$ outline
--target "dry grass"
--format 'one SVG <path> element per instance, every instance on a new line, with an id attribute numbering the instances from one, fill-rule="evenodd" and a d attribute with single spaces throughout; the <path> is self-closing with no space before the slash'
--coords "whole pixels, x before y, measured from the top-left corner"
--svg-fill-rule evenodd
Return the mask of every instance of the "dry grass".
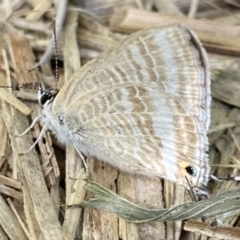
<path id="1" fill-rule="evenodd" d="M 154 222 L 139 224 L 130 223 L 108 212 L 94 209 L 65 209 L 64 205 L 80 203 L 88 195 L 82 187 L 86 176 L 82 169 L 81 158 L 72 147 L 61 146 L 48 133 L 44 135 L 44 141 L 39 142 L 38 153 L 26 152 L 33 143 L 32 139 L 38 136 L 41 128 L 40 124 L 35 125 L 32 132 L 21 137 L 17 136 L 29 126 L 30 118 L 34 119 L 41 111 L 35 97 L 36 90 L 22 89 L 18 92 L 0 88 L 1 100 L 0 135 L 0 239 L 85 239 L 144 239 L 181 239 L 185 240 L 192 239 L 240 239 L 239 216 L 237 215 L 223 219 L 223 226 L 211 227 L 211 220 L 188 222 Z M 61 39 L 58 44 L 59 58 L 64 63 L 64 67 L 59 67 L 59 86 L 65 83 L 78 68 L 129 34 L 142 28 L 160 24 L 181 23 L 195 30 L 206 48 L 210 59 L 212 75 L 212 122 L 209 135 L 210 145 L 210 162 L 212 166 L 212 173 L 220 177 L 239 175 L 240 160 L 240 78 L 239 70 L 240 40 L 240 2 L 236 0 L 211 0 L 205 1 L 175 0 L 171 1 L 161 0 L 116 0 L 82 1 L 82 6 L 69 4 L 66 19 L 63 17 L 65 5 L 58 6 L 59 19 L 66 20 L 63 29 L 60 25 Z M 55 73 L 49 61 L 40 71 L 26 72 L 33 67 L 49 46 L 50 38 L 52 34 L 52 21 L 56 11 L 50 0 L 14 1 L 0 1 L 0 86 L 18 85 L 22 87 L 36 87 L 37 83 L 43 82 L 48 86 L 54 86 Z M 110 166 L 92 158 L 88 158 L 87 162 L 91 179 L 111 190 L 136 203 L 153 208 L 167 208 L 187 202 L 189 198 L 183 187 L 166 181 L 155 181 L 142 177 L 125 174 Z M 216 195 L 238 184 L 231 181 L 211 184 L 212 195 Z"/>

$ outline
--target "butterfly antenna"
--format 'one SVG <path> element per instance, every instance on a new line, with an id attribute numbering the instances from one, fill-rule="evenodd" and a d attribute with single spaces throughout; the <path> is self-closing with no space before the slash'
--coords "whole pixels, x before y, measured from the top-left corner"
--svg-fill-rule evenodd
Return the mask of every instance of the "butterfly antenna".
<path id="1" fill-rule="evenodd" d="M 14 90 L 25 89 L 34 90 L 38 89 L 42 89 L 40 85 L 40 83 L 38 88 L 34 87 L 22 86 L 17 87 L 11 86 L 0 86 L 0 88 L 10 89 L 8 88 L 10 88 Z"/>
<path id="2" fill-rule="evenodd" d="M 57 45 L 56 30 L 56 21 L 54 20 L 53 32 L 54 36 L 55 50 L 55 81 L 56 79 L 55 84 L 55 88 L 57 88 L 57 84 L 59 79 L 58 68 L 58 56 Z"/>

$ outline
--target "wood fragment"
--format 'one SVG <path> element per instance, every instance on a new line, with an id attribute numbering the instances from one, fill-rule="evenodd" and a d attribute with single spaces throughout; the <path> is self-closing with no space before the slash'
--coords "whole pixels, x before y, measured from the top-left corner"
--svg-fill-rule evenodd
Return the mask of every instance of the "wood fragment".
<path id="1" fill-rule="evenodd" d="M 76 31 L 75 31 L 77 27 L 77 15 L 78 14 L 74 13 L 72 15 L 68 16 L 66 20 L 66 24 L 64 28 L 64 37 L 63 52 L 65 63 L 64 68 L 65 66 L 65 70 L 64 83 L 66 83 L 73 74 L 81 65 L 80 61 L 80 57 L 77 44 Z M 75 150 L 73 146 L 68 146 L 66 152 L 66 169 L 67 167 L 66 174 L 66 202 L 68 205 L 68 200 L 70 196 L 71 192 L 72 185 L 73 183 L 71 179 L 75 176 L 76 172 L 80 170 L 82 166 L 81 160 L 77 156 L 76 150 Z"/>
<path id="2" fill-rule="evenodd" d="M 74 148 L 75 147 L 71 145 L 66 147 L 66 175 L 65 179 L 66 187 L 66 205 L 70 205 L 72 201 L 83 201 L 85 194 L 85 190 L 82 189 L 83 184 L 82 179 L 84 176 L 84 172 L 82 160 L 79 156 L 77 152 Z M 64 82 L 66 83 L 76 70 L 80 68 L 81 64 L 80 60 L 79 49 L 77 43 L 77 38 L 76 34 L 78 14 L 74 12 L 70 13 L 69 11 L 66 18 L 66 23 L 64 27 L 64 42 L 63 46 L 64 66 L 65 71 Z M 76 234 L 77 228 L 82 221 L 81 217 L 82 209 L 66 209 L 64 218 L 63 229 L 68 236 L 69 239 L 74 239 Z"/>
<path id="3" fill-rule="evenodd" d="M 199 3 L 199 0 L 192 0 L 191 3 L 188 14 L 189 19 L 190 18 L 194 18 L 194 17 L 196 14 Z"/>
<path id="4" fill-rule="evenodd" d="M 80 26 L 81 26 L 85 29 L 94 34 L 96 34 L 100 36 L 107 37 L 114 37 L 113 33 L 105 26 L 99 23 L 99 21 L 91 16 L 85 13 L 80 13 L 78 16 L 78 21 Z"/>
<path id="5" fill-rule="evenodd" d="M 204 31 L 198 31 L 197 29 L 196 33 L 203 43 L 203 44 L 207 51 L 212 52 L 226 54 L 234 56 L 240 56 L 240 45 L 238 37 L 220 36 L 215 34 L 203 32 Z"/>
<path id="6" fill-rule="evenodd" d="M 31 145 L 32 143 L 31 138 L 29 133 L 21 137 L 16 137 L 28 127 L 28 120 L 25 118 L 18 112 L 11 108 L 4 101 L 3 104 L 2 112 L 11 140 L 14 158 L 14 171 L 19 173 L 16 176 L 20 178 L 24 195 L 25 211 L 26 220 L 31 238 L 36 239 L 65 239 L 64 235 L 62 232 L 53 203 L 46 186 L 39 160 L 35 154 L 32 151 L 25 154 Z M 18 34 L 9 34 L 10 41 L 9 45 L 11 49 L 14 49 L 11 55 L 15 62 L 21 62 L 21 64 L 14 64 L 17 71 L 20 86 L 26 83 L 34 84 L 39 81 L 36 72 L 33 72 L 27 76 L 24 72 L 28 64 L 33 65 L 34 59 L 32 52 L 27 43 L 25 36 Z M 17 40 L 19 44 L 15 45 L 10 44 Z M 28 61 L 23 61 L 22 56 L 25 56 Z M 30 103 L 29 103 L 34 110 L 35 105 Z M 33 114 L 37 114 L 38 110 L 36 108 Z"/>
<path id="7" fill-rule="evenodd" d="M 116 10 L 116 13 L 112 16 L 111 20 L 110 25 L 112 29 L 131 33 L 142 29 L 147 28 L 158 25 L 165 26 L 171 24 L 182 24 L 190 28 L 195 31 L 200 39 L 203 43 L 204 47 L 209 51 L 220 53 L 229 54 L 240 56 L 240 44 L 238 40 L 238 35 L 240 31 L 240 27 L 234 27 L 230 25 L 221 25 L 216 22 L 212 21 L 191 19 L 184 17 L 173 17 L 165 14 L 158 14 L 137 9 L 129 8 L 123 8 Z"/>
<path id="8" fill-rule="evenodd" d="M 228 24 L 230 24 L 234 26 L 235 25 L 237 26 L 239 23 L 240 18 L 240 14 L 238 13 L 234 13 L 230 15 L 225 16 L 227 15 L 221 16 L 223 17 L 219 17 L 215 19 L 213 19 L 213 20 L 219 23 Z"/>
<path id="9" fill-rule="evenodd" d="M 121 189 L 126 188 L 134 194 L 133 199 L 133 201 L 140 205 L 143 205 L 148 207 L 157 209 L 162 208 L 164 208 L 164 203 L 162 193 L 163 191 L 161 181 L 160 179 L 150 179 L 146 177 L 142 176 L 132 176 L 133 178 L 133 185 L 134 183 L 133 189 L 128 187 L 127 185 L 123 185 L 122 184 Z M 164 223 L 160 222 L 147 222 L 149 223 L 144 223 L 137 225 L 137 230 L 139 235 L 139 239 L 144 240 L 151 237 L 154 239 L 164 240 L 165 238 L 165 228 Z M 176 236 L 178 233 L 177 228 L 175 232 Z"/>
<path id="10" fill-rule="evenodd" d="M 6 77 L 1 74 L 1 82 L 2 86 L 11 86 L 12 84 L 10 70 L 9 62 L 7 56 L 6 50 L 4 49 L 2 49 L 3 62 L 4 62 Z M 6 89 L 10 92 L 12 92 L 11 88 Z"/>
<path id="11" fill-rule="evenodd" d="M 118 183 L 117 187 L 118 189 L 118 193 L 122 196 L 130 200 L 133 200 L 134 198 L 134 191 L 133 193 L 134 185 L 134 177 L 128 174 L 125 174 L 120 172 L 118 176 Z M 130 222 L 125 221 L 125 220 L 120 218 L 119 221 L 119 235 L 120 239 L 124 239 L 129 240 L 134 239 L 138 239 L 140 238 L 137 225 L 134 224 Z"/>
<path id="12" fill-rule="evenodd" d="M 118 234 L 118 220 L 117 216 L 110 213 L 102 210 L 92 209 L 85 209 L 84 211 L 83 228 L 82 239 L 96 239 L 94 238 L 102 239 L 110 239 L 117 240 L 119 239 Z M 91 157 L 90 156 L 87 160 L 89 170 L 90 178 L 104 186 L 109 189 L 116 191 L 115 180 L 117 177 L 118 170 L 109 165 Z M 131 239 L 135 239 L 131 234 Z"/>
<path id="13" fill-rule="evenodd" d="M 83 47 L 93 49 L 99 51 L 103 51 L 114 45 L 117 41 L 114 39 L 110 37 L 102 36 L 95 34 L 92 33 L 83 29 L 79 29 L 78 31 L 78 35 L 77 36 L 79 44 Z"/>
<path id="14" fill-rule="evenodd" d="M 193 232 L 197 232 L 202 234 L 206 236 L 213 237 L 220 239 L 224 239 L 239 240 L 240 236 L 240 230 L 239 228 L 223 227 L 219 226 L 215 227 L 210 226 L 207 224 L 200 222 L 192 222 L 188 221 L 190 222 L 185 222 L 183 226 L 184 230 Z"/>
<path id="15" fill-rule="evenodd" d="M 27 116 L 31 114 L 32 110 L 26 105 L 16 98 L 11 94 L 9 93 L 4 89 L 0 88 L 0 98 L 1 100 L 6 102 L 8 103 L 15 108 L 25 115 Z"/>
<path id="16" fill-rule="evenodd" d="M 0 239 L 3 240 L 9 240 L 9 239 L 6 234 L 3 230 L 3 229 L 4 228 L 0 227 Z"/>
<path id="17" fill-rule="evenodd" d="M 171 196 L 175 195 L 174 194 L 174 185 L 173 183 L 166 180 L 164 180 L 164 200 L 166 208 L 167 208 L 173 204 L 173 200 Z M 169 240 L 174 238 L 174 225 L 176 224 L 170 221 L 168 222 L 166 222 L 166 239 Z"/>
<path id="18" fill-rule="evenodd" d="M 219 24 L 213 21 L 205 20 L 201 20 L 191 19 L 184 17 L 175 16 L 175 17 L 164 14 L 158 14 L 138 9 L 130 8 L 118 8 L 112 16 L 110 22 L 110 26 L 112 29 L 126 32 L 130 33 L 146 28 L 156 25 L 165 26 L 171 24 L 182 24 L 194 30 L 201 31 L 205 33 L 211 33 L 219 36 L 232 37 L 237 37 L 240 31 L 240 27 L 228 25 Z"/>
<path id="19" fill-rule="evenodd" d="M 29 239 L 30 239 L 30 235 L 25 225 L 17 211 L 13 203 L 9 197 L 7 200 L 7 201 L 9 205 L 9 206 L 16 217 L 19 223 L 25 234 L 28 238 Z"/>
<path id="20" fill-rule="evenodd" d="M 183 14 L 180 10 L 175 4 L 174 2 L 167 0 L 155 0 L 154 2 L 154 6 L 156 7 L 158 11 L 165 13 L 167 13 L 174 16 L 183 16 Z"/>
<path id="21" fill-rule="evenodd" d="M 7 131 L 7 129 L 3 120 L 1 116 L 0 118 L 0 136 L 1 134 L 0 143 L 0 169 L 7 159 L 6 152 L 8 148 L 8 143 L 9 139 Z"/>
<path id="22" fill-rule="evenodd" d="M 67 202 L 67 205 L 78 204 L 84 201 L 85 195 L 85 189 L 82 187 L 84 186 L 87 175 L 83 168 L 80 171 L 76 172 L 74 177 L 75 179 L 71 187 L 72 192 L 71 193 Z M 83 210 L 80 208 L 67 208 L 65 212 L 65 219 L 63 225 L 63 230 L 66 234 L 68 237 L 68 239 L 74 239 L 75 235 L 76 235 L 77 229 L 79 222 L 82 223 L 80 217 Z"/>
<path id="23" fill-rule="evenodd" d="M 19 199 L 19 200 L 23 201 L 23 196 L 22 192 L 20 192 L 14 189 L 4 185 L 0 185 L 0 191 L 1 193 L 13 198 Z"/>
<path id="24" fill-rule="evenodd" d="M 16 91 L 15 93 L 14 91 L 14 96 L 23 100 L 35 101 L 39 101 L 38 100 L 36 93 L 32 93 L 23 91 Z"/>
<path id="25" fill-rule="evenodd" d="M 9 178 L 5 176 L 0 175 L 0 184 L 15 188 L 16 189 L 20 190 L 22 189 L 21 184 L 20 182 L 14 179 L 10 178 Z"/>
<path id="26" fill-rule="evenodd" d="M 52 5 L 52 0 L 46 0 L 38 2 L 38 4 L 34 7 L 33 11 L 26 16 L 26 20 L 34 22 L 38 20 L 39 20 L 39 19 L 45 12 L 49 10 Z"/>
<path id="27" fill-rule="evenodd" d="M 113 0 L 115 1 L 109 0 L 83 0 L 78 4 L 93 15 L 97 17 L 98 20 L 105 24 L 107 23 L 109 18 L 113 12 L 113 11 L 116 7 L 127 6 L 137 7 L 141 8 L 143 6 L 142 5 L 141 1 L 137 0 Z"/>
<path id="28" fill-rule="evenodd" d="M 208 133 L 210 134 L 211 133 L 217 132 L 223 130 L 237 126 L 236 125 L 236 123 L 232 122 L 234 123 L 228 123 L 219 125 L 211 128 Z"/>
<path id="29" fill-rule="evenodd" d="M 211 167 L 216 167 L 220 168 L 218 167 L 223 168 L 240 168 L 240 166 L 239 165 L 229 164 L 211 164 Z"/>
<path id="30" fill-rule="evenodd" d="M 9 45 L 12 50 L 12 59 L 14 59 L 15 65 L 17 72 L 17 77 L 20 86 L 36 86 L 40 82 L 39 77 L 38 71 L 34 71 L 28 74 L 25 74 L 25 69 L 28 69 L 35 64 L 33 53 L 28 42 L 26 38 L 23 34 L 17 33 L 12 33 L 8 35 L 10 41 Z M 60 175 L 53 152 L 51 145 L 51 141 L 48 133 L 46 133 L 45 136 L 46 141 L 45 145 L 42 141 L 39 141 L 39 148 L 42 158 L 43 170 L 45 173 L 49 171 L 44 168 L 53 164 L 54 164 L 53 171 L 50 171 L 46 178 L 50 186 L 56 185 L 56 178 Z M 32 119 L 35 119 L 39 114 L 40 110 L 40 106 L 31 102 L 27 104 L 33 109 L 32 115 Z M 40 129 L 38 124 L 35 124 L 34 128 L 35 132 L 39 135 L 40 133 Z M 16 176 L 16 165 L 13 170 Z M 22 61 L 22 56 L 24 56 L 24 61 Z"/>
<path id="31" fill-rule="evenodd" d="M 10 209 L 6 203 L 1 195 L 0 196 L 0 210 L 1 208 L 0 215 L 0 224 L 4 231 L 8 236 L 11 239 L 17 239 L 26 240 L 28 239 L 24 232 L 19 223 Z"/>
<path id="32" fill-rule="evenodd" d="M 31 67 L 32 61 L 33 58 L 34 60 L 34 56 L 29 43 L 25 36 L 20 32 L 18 31 L 12 31 L 8 33 L 8 48 L 11 55 L 11 59 L 15 68 L 16 72 L 18 75 L 18 79 L 17 79 L 20 84 L 20 87 L 28 87 L 37 88 L 37 85 L 39 77 L 37 73 L 29 72 L 30 73 L 27 72 L 32 66 Z"/>
<path id="33" fill-rule="evenodd" d="M 52 32 L 49 28 L 49 24 L 47 25 L 46 23 L 40 22 L 37 23 L 35 22 L 32 23 L 28 21 L 25 19 L 18 17 L 20 18 L 14 18 L 12 21 L 13 25 L 17 28 L 23 29 L 24 30 L 29 31 L 29 30 L 48 35 L 52 33 Z M 28 68 L 27 70 L 29 70 Z"/>
<path id="34" fill-rule="evenodd" d="M 217 99 L 224 102 L 237 107 L 240 107 L 240 80 L 238 74 L 238 72 L 234 71 L 219 71 L 219 72 L 216 76 L 215 81 L 212 81 L 212 96 Z"/>
<path id="35" fill-rule="evenodd" d="M 29 133 L 21 137 L 14 137 L 25 130 L 28 126 L 26 117 L 25 117 L 18 112 L 11 109 L 9 105 L 3 103 L 3 108 L 2 112 L 10 137 L 15 155 L 18 159 L 19 168 L 20 174 L 26 177 L 26 182 L 28 186 L 31 195 L 31 199 L 33 202 L 33 208 L 32 210 L 36 218 L 42 233 L 45 239 L 53 239 L 59 240 L 64 238 L 61 231 L 60 225 L 57 219 L 57 215 L 51 199 L 48 192 L 43 176 L 38 157 L 32 152 L 25 154 L 31 145 L 32 141 Z M 22 190 L 25 190 L 24 186 Z"/>

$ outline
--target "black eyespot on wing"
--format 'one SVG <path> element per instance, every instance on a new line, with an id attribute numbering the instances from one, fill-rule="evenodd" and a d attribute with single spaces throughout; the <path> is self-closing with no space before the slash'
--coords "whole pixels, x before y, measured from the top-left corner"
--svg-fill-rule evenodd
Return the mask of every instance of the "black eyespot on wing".
<path id="1" fill-rule="evenodd" d="M 188 166 L 185 168 L 188 174 L 194 177 L 197 175 L 197 171 L 195 167 L 190 165 L 191 166 Z"/>

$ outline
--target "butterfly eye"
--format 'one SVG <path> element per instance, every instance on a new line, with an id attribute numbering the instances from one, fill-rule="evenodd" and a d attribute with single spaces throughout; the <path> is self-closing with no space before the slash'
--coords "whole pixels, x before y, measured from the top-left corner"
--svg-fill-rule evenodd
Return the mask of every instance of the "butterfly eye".
<path id="1" fill-rule="evenodd" d="M 194 177 L 197 175 L 197 171 L 195 167 L 190 165 L 191 166 L 188 166 L 185 168 L 188 174 Z"/>
<path id="2" fill-rule="evenodd" d="M 39 91 L 39 95 L 38 100 L 39 98 L 39 102 L 42 106 L 44 105 L 48 102 L 52 102 L 57 94 L 58 92 L 58 90 L 56 89 L 52 89 L 50 90 L 41 90 Z"/>
<path id="3" fill-rule="evenodd" d="M 52 99 L 53 96 L 50 94 L 45 93 L 41 96 L 40 100 L 39 100 L 41 105 L 43 106 L 47 101 Z"/>

